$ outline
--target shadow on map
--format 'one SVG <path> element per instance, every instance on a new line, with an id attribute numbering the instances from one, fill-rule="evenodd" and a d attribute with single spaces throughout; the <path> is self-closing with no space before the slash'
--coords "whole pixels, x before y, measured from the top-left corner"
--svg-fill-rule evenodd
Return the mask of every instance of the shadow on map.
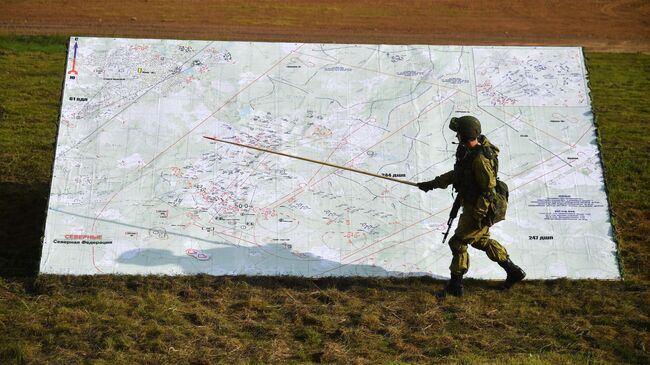
<path id="1" fill-rule="evenodd" d="M 389 271 L 377 266 L 358 264 L 351 264 L 343 265 L 339 262 L 318 257 L 308 253 L 296 254 L 283 245 L 275 244 L 270 244 L 265 246 L 253 247 L 231 246 L 208 249 L 200 251 L 203 261 L 189 254 L 179 256 L 168 250 L 158 249 L 144 249 L 124 252 L 116 261 L 120 266 L 128 265 L 130 271 L 145 273 L 157 271 L 154 267 L 169 265 L 174 265 L 174 272 L 180 275 L 186 275 L 206 273 L 212 275 L 287 275 L 309 277 L 313 278 L 320 277 L 342 276 L 359 277 L 408 277 L 427 276 L 436 279 L 445 279 L 426 272 L 409 272 Z M 161 269 L 159 273 L 168 273 L 166 269 Z"/>
<path id="2" fill-rule="evenodd" d="M 217 276 L 288 276 L 315 278 L 326 277 L 404 278 L 409 277 L 427 277 L 433 279 L 445 279 L 445 277 L 433 275 L 427 272 L 390 271 L 378 266 L 351 263 L 342 265 L 340 262 L 321 258 L 310 253 L 299 253 L 292 251 L 285 245 L 275 244 L 253 247 L 240 246 L 227 242 L 220 242 L 176 232 L 163 230 L 165 235 L 192 239 L 203 246 L 210 245 L 218 245 L 219 247 L 201 250 L 194 253 L 188 252 L 177 253 L 163 249 L 134 249 L 123 252 L 116 258 L 114 267 L 104 267 L 105 272 L 120 275 L 145 275 L 149 274 L 176 275 L 186 275 L 205 274 Z M 127 227 L 150 230 L 149 228 L 102 218 L 93 217 L 51 208 L 51 211 L 69 215 Z"/>

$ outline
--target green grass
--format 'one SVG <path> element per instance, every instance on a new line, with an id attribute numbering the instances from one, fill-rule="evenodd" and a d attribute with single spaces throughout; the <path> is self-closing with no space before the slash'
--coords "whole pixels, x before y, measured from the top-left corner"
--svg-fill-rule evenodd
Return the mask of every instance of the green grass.
<path id="1" fill-rule="evenodd" d="M 594 108 L 600 133 L 601 150 L 604 162 L 609 196 L 620 243 L 620 252 L 627 279 L 638 278 L 650 281 L 650 246 L 650 200 L 649 196 L 650 178 L 650 134 L 647 129 L 650 124 L 650 56 L 641 54 L 587 54 Z"/>
<path id="2" fill-rule="evenodd" d="M 45 215 L 65 58 L 66 39 L 46 37 L 0 37 L 0 356 L 0 363 L 195 363 L 286 363 L 317 362 L 402 364 L 439 362 L 468 364 L 483 363 L 512 364 L 649 363 L 650 288 L 648 232 L 649 138 L 645 128 L 649 123 L 650 56 L 637 54 L 588 54 L 594 108 L 597 116 L 607 181 L 626 278 L 623 282 L 579 280 L 528 281 L 505 293 L 493 289 L 494 283 L 468 280 L 466 298 L 439 301 L 431 294 L 443 284 L 430 279 L 370 279 L 336 278 L 314 280 L 282 277 L 218 277 L 104 276 L 84 277 L 35 275 L 40 255 L 40 239 Z"/>

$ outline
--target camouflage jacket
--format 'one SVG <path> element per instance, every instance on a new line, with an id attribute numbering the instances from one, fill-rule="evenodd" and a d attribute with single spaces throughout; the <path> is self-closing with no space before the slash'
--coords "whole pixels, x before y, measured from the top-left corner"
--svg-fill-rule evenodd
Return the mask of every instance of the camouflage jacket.
<path id="1" fill-rule="evenodd" d="M 461 145 L 457 151 L 456 162 L 453 170 L 439 176 L 430 182 L 432 187 L 437 188 L 445 188 L 452 184 L 459 194 L 462 200 L 464 211 L 471 210 L 473 215 L 481 217 L 486 216 L 491 200 L 491 194 L 494 194 L 494 189 L 496 185 L 496 175 L 498 167 L 496 158 L 499 152 L 499 148 L 492 144 L 485 136 L 481 135 L 478 139 L 480 144 L 470 149 L 468 149 Z"/>

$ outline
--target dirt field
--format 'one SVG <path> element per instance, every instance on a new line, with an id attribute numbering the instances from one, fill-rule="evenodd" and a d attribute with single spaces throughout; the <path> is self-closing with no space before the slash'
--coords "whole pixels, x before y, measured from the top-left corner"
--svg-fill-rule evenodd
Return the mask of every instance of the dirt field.
<path id="1" fill-rule="evenodd" d="M 0 34 L 42 34 L 197 39 L 355 43 L 410 44 L 539 45 L 582 46 L 591 51 L 626 52 L 650 52 L 650 2 L 646 0 L 630 0 L 516 1 L 512 0 L 478 1 L 438 1 L 404 0 L 398 1 L 348 0 L 322 1 L 316 0 L 256 1 L 250 0 L 224 1 L 170 0 L 87 0 L 78 2 L 35 0 L 1 0 L 0 5 Z"/>

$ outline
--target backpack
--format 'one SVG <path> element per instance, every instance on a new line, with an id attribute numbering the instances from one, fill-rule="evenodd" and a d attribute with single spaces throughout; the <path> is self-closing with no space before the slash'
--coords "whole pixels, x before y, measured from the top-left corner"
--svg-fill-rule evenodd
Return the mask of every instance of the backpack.
<path id="1" fill-rule="evenodd" d="M 506 183 L 502 181 L 497 177 L 496 180 L 496 185 L 489 197 L 490 205 L 484 221 L 487 226 L 491 226 L 505 219 L 508 205 L 509 193 L 509 189 Z M 498 177 L 498 169 L 499 165 L 497 156 L 490 151 L 489 153 L 484 153 L 484 155 L 493 161 L 495 173 Z"/>
<path id="2" fill-rule="evenodd" d="M 497 178 L 496 188 L 495 186 L 494 191 L 490 198 L 490 205 L 485 219 L 485 223 L 490 226 L 505 219 L 507 210 L 509 194 L 509 190 L 507 184 Z"/>

